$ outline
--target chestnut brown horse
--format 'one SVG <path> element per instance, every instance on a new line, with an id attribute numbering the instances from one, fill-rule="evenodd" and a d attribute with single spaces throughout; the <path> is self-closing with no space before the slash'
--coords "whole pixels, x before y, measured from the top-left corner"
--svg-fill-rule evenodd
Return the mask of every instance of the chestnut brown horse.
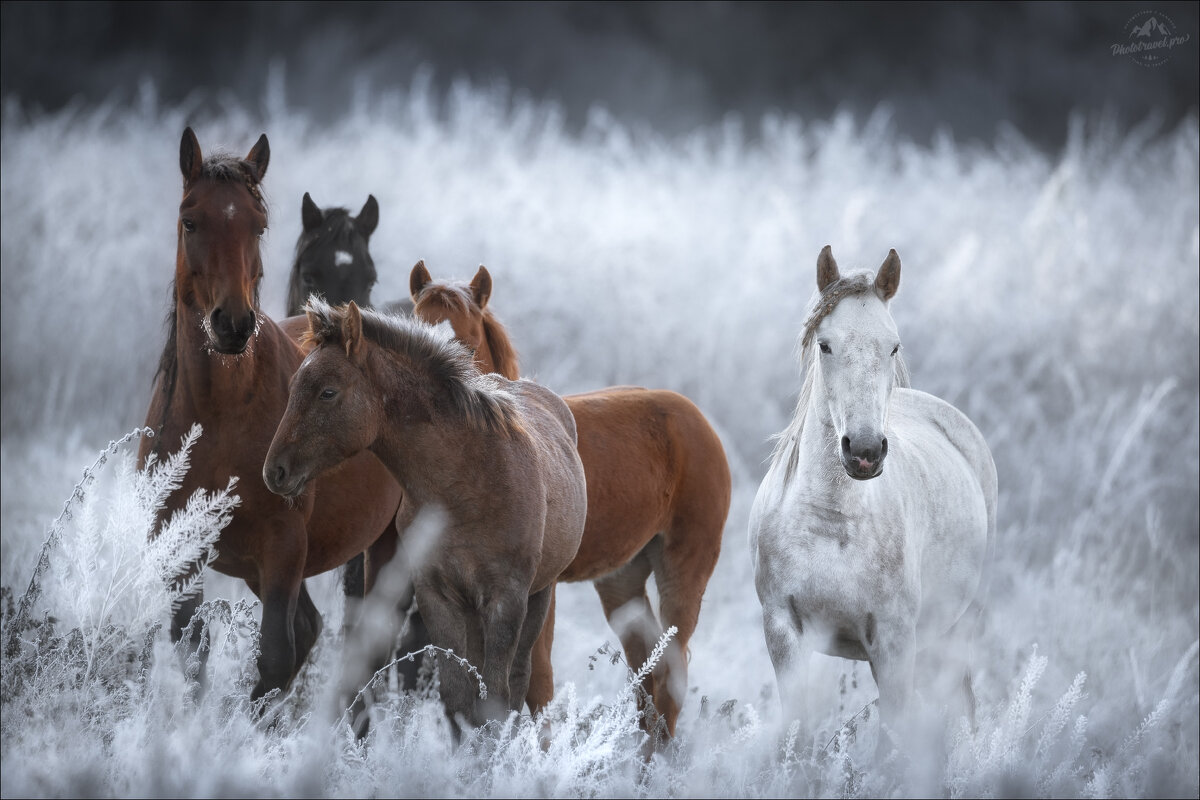
<path id="1" fill-rule="evenodd" d="M 303 664 L 321 628 L 321 618 L 304 585 L 304 578 L 337 567 L 381 538 L 394 541 L 394 519 L 401 497 L 399 487 L 375 457 L 364 454 L 327 475 L 303 496 L 285 500 L 267 490 L 260 478 L 271 437 L 286 407 L 288 381 L 302 361 L 302 351 L 259 308 L 258 295 L 263 270 L 259 244 L 268 220 L 260 186 L 270 157 L 267 137 L 263 134 L 245 159 L 221 155 L 204 158 L 192 129 L 184 130 L 180 150 L 183 191 L 177 227 L 178 245 L 168 339 L 161 358 L 146 422 L 158 434 L 141 445 L 139 467 L 164 444 L 176 442 L 197 421 L 204 429 L 191 454 L 191 466 L 182 485 L 172 494 L 162 519 L 183 506 L 197 488 L 224 487 L 232 475 L 240 478 L 236 491 L 242 501 L 218 541 L 214 569 L 244 580 L 263 603 L 259 680 L 252 693 L 254 700 L 274 689 L 285 689 Z M 198 594 L 181 605 L 172 620 L 172 636 L 177 642 L 202 599 Z"/>
<path id="2" fill-rule="evenodd" d="M 575 556 L 584 526 L 587 496 L 572 415 L 561 398 L 533 382 L 479 374 L 465 348 L 420 323 L 361 310 L 353 302 L 337 309 L 313 297 L 307 306 L 314 349 L 291 380 L 289 401 L 262 470 L 267 487 L 284 497 L 300 497 L 309 481 L 357 454 L 374 452 L 398 481 L 405 495 L 401 536 L 421 614 L 434 645 L 451 650 L 479 667 L 488 695 L 480 700 L 476 683 L 463 669 L 441 670 L 441 695 L 452 718 L 459 714 L 475 725 L 521 708 L 529 686 L 531 649 L 543 626 L 555 581 Z M 416 555 L 414 537 L 403 538 L 424 509 L 440 515 L 435 536 L 424 555 Z"/>
<path id="3" fill-rule="evenodd" d="M 696 626 L 703 593 L 717 561 L 731 498 L 731 474 L 720 439 L 697 407 L 686 398 L 673 392 L 632 387 L 618 387 L 564 397 L 577 424 L 579 452 L 587 480 L 588 504 L 587 521 L 578 554 L 558 580 L 593 581 L 609 623 L 619 635 L 630 667 L 637 670 L 667 626 L 679 629 L 644 687 L 672 737 L 687 685 L 687 644 Z M 409 279 L 416 317 L 436 325 L 447 320 L 460 340 L 473 351 L 478 369 L 514 378 L 518 375 L 517 355 L 505 331 L 487 306 L 493 282 L 482 265 L 471 283 L 433 282 L 423 262 L 416 264 Z M 535 713 L 553 697 L 551 654 L 554 604 L 536 646 L 528 702 Z M 660 625 L 646 595 L 646 581 L 653 572 L 659 595 Z M 642 723 L 649 730 L 652 721 L 647 714 Z"/>

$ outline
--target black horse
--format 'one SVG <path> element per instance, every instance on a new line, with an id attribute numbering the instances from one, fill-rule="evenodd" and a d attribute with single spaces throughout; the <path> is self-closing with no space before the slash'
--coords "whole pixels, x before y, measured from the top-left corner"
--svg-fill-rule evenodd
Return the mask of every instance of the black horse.
<path id="1" fill-rule="evenodd" d="M 353 301 L 361 307 L 373 307 L 369 296 L 378 276 L 369 249 L 369 240 L 378 225 L 379 211 L 375 197 L 370 195 L 357 217 L 351 216 L 346 208 L 320 209 L 306 192 L 302 200 L 302 231 L 296 245 L 296 254 L 289 281 L 287 300 L 287 315 L 294 316 L 301 314 L 309 295 L 316 293 L 332 305 L 340 305 Z M 386 313 L 411 315 L 412 300 L 406 297 L 375 308 Z"/>
<path id="2" fill-rule="evenodd" d="M 318 294 L 332 304 L 342 304 L 352 300 L 361 306 L 369 305 L 370 292 L 378 277 L 369 250 L 369 238 L 378 225 L 378 203 L 371 194 L 356 218 L 346 208 L 330 208 L 323 210 L 317 206 L 306 191 L 302 201 L 302 231 L 297 243 L 295 258 L 289 281 L 287 300 L 287 312 L 289 316 L 299 315 L 310 294 Z"/>

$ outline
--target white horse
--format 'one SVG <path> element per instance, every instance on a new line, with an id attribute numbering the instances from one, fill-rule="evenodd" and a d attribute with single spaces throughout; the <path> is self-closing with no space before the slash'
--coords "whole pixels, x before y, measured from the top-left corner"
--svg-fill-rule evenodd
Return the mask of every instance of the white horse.
<path id="1" fill-rule="evenodd" d="M 802 386 L 793 419 L 781 434 L 750 514 L 749 539 L 767 646 L 776 674 L 785 720 L 804 719 L 804 694 L 811 652 L 868 661 L 878 688 L 881 722 L 897 733 L 906 726 L 917 652 L 940 645 L 954 647 L 942 639 L 972 603 L 995 531 L 997 477 L 990 451 L 981 433 L 961 411 L 933 396 L 909 388 L 896 327 L 887 306 L 899 284 L 900 259 L 892 249 L 875 277 L 868 270 L 842 277 L 827 245 L 817 260 L 817 286 L 801 339 Z M 962 678 L 972 716 L 974 703 L 968 671 Z"/>

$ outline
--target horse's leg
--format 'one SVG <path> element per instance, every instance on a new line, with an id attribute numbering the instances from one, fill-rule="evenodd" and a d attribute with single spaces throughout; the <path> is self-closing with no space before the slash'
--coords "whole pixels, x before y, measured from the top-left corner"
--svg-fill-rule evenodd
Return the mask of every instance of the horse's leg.
<path id="1" fill-rule="evenodd" d="M 397 634 L 414 597 L 412 578 L 403 557 L 397 557 L 398 536 L 393 522 L 364 552 L 361 590 L 364 597 L 356 603 L 355 618 L 344 624 L 342 706 L 349 702 L 351 726 L 360 738 L 367 733 L 368 721 L 365 712 L 371 693 L 365 690 L 367 683 L 395 657 Z M 399 669 L 403 683 L 407 663 L 400 662 Z"/>
<path id="2" fill-rule="evenodd" d="M 866 643 L 872 671 L 879 692 L 880 732 L 876 754 L 878 759 L 886 756 L 891 748 L 888 743 L 889 736 L 897 747 L 903 747 L 913 726 L 909 714 L 915 669 L 916 647 L 914 629 L 897 629 L 891 633 L 877 632 L 875 643 Z"/>
<path id="3" fill-rule="evenodd" d="M 290 530 L 286 534 L 272 537 L 263 550 L 271 555 L 271 561 L 260 565 L 258 586 L 263 606 L 260 652 L 258 663 L 260 678 L 251 695 L 251 700 L 257 700 L 273 689 L 285 690 L 295 674 L 297 657 L 294 623 L 299 596 L 303 583 L 303 569 L 305 554 L 305 542 L 302 528 L 298 531 Z"/>
<path id="4" fill-rule="evenodd" d="M 294 620 L 294 637 L 296 654 L 293 674 L 297 674 L 304 664 L 323 628 L 323 619 L 307 591 L 306 583 L 302 581 L 297 600 L 297 605 Z"/>
<path id="5" fill-rule="evenodd" d="M 547 627 L 551 627 L 550 637 L 552 640 L 552 621 L 548 615 L 553 605 L 556 584 L 552 583 L 541 591 L 529 596 L 526 613 L 522 625 L 512 664 L 509 680 L 509 709 L 519 711 L 530 693 L 533 651 L 545 636 Z M 553 697 L 552 670 L 548 676 L 550 683 L 550 696 Z M 549 662 L 549 642 L 547 642 L 545 656 Z"/>
<path id="6" fill-rule="evenodd" d="M 763 602 L 763 623 L 765 640 L 776 676 L 782 712 L 782 720 L 785 728 L 797 720 L 806 735 L 800 741 L 806 740 L 809 724 L 806 693 L 812 649 L 806 641 L 802 630 L 803 622 L 793 611 L 791 599 L 785 597 L 776 599 L 768 599 Z"/>
<path id="7" fill-rule="evenodd" d="M 510 698 L 510 680 L 517 656 L 522 629 L 534 599 L 527 594 L 527 586 L 507 585 L 498 587 L 488 593 L 489 601 L 482 611 L 483 666 L 481 670 L 485 684 L 488 688 L 488 696 L 480 705 L 479 710 L 483 720 L 503 719 L 514 703 L 519 707 L 524 702 L 525 691 L 515 698 Z M 536 605 L 537 632 L 544 621 L 548 594 L 543 590 Z M 528 684 L 528 664 L 522 681 Z M 529 646 L 535 635 L 531 630 Z"/>
<path id="8" fill-rule="evenodd" d="M 653 567 L 644 549 L 629 562 L 617 570 L 595 581 L 594 585 L 599 595 L 605 615 L 611 627 L 619 636 L 630 669 L 636 672 L 642 667 L 652 647 L 662 633 L 646 594 L 645 585 Z M 643 693 L 638 699 L 638 709 L 643 712 L 642 725 L 648 732 L 652 727 L 650 716 L 652 709 L 647 707 L 646 698 L 650 695 L 652 678 L 648 675 L 642 682 Z"/>
<path id="9" fill-rule="evenodd" d="M 366 593 L 365 586 L 365 553 L 359 553 L 351 558 L 343 567 L 342 576 L 342 584 L 344 600 L 344 610 L 342 627 L 344 635 L 347 635 L 357 622 L 361 612 L 361 604 Z"/>
<path id="10" fill-rule="evenodd" d="M 680 709 L 687 695 L 688 644 L 696 626 L 704 592 L 719 556 L 722 527 L 719 522 L 713 530 L 704 530 L 705 526 L 678 519 L 665 537 L 662 549 L 649 549 L 659 596 L 659 616 L 663 630 L 675 625 L 677 632 L 668 645 L 654 674 L 654 695 L 656 707 L 664 717 L 669 735 L 673 738 Z"/>
<path id="11" fill-rule="evenodd" d="M 463 607 L 427 584 L 418 583 L 416 590 L 418 604 L 433 644 L 467 660 L 477 670 L 482 664 L 482 637 L 478 633 L 479 623 L 477 611 Z M 475 678 L 462 664 L 438 654 L 441 695 L 455 737 L 460 735 L 460 719 L 469 724 L 475 724 L 475 710 L 479 689 Z M 486 685 L 490 697 L 494 687 Z"/>
<path id="12" fill-rule="evenodd" d="M 539 636 L 532 646 L 529 687 L 525 695 L 530 711 L 535 715 L 544 709 L 552 699 L 554 691 L 553 680 L 553 670 L 551 658 L 554 631 L 555 603 L 556 592 L 554 584 L 550 588 L 550 599 L 543 627 Z"/>

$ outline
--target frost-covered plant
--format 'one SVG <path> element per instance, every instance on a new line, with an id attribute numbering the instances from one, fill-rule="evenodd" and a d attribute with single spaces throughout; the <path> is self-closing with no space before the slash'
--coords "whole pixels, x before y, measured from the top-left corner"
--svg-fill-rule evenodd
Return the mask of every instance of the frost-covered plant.
<path id="1" fill-rule="evenodd" d="M 7 601 L 4 622 L 3 698 L 5 705 L 4 739 L 20 732 L 8 722 L 32 714 L 72 717 L 106 734 L 115 719 L 129 712 L 153 662 L 155 641 L 174 606 L 195 589 L 196 577 L 177 578 L 193 569 L 197 575 L 215 555 L 216 540 L 240 500 L 232 492 L 236 479 L 214 493 L 199 489 L 159 527 L 158 520 L 169 496 L 179 487 L 188 468 L 190 451 L 202 432 L 197 424 L 183 439 L 179 451 L 160 463 L 151 455 L 142 471 L 135 468 L 133 454 L 120 451 L 126 443 L 150 432 L 141 428 L 113 443 L 85 473 L 59 517 L 53 522 L 25 593 L 16 605 Z"/>

